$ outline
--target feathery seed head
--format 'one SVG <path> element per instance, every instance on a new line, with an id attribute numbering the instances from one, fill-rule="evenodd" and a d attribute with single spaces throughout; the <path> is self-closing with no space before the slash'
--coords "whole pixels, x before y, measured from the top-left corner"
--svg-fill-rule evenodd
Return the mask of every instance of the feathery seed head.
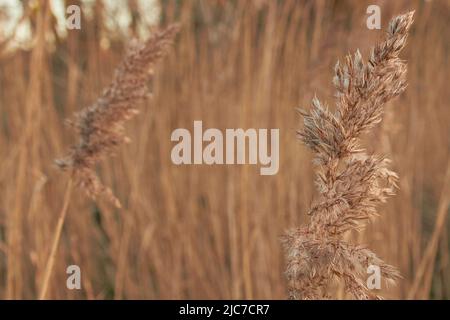
<path id="1" fill-rule="evenodd" d="M 358 49 L 354 55 L 348 55 L 343 64 L 338 61 L 335 65 L 333 83 L 336 89 L 336 111 L 332 112 L 320 102 L 317 96 L 313 98 L 310 112 L 301 111 L 304 121 L 304 128 L 297 133 L 301 141 L 313 151 L 317 168 L 317 177 L 315 183 L 320 195 L 309 211 L 311 218 L 308 225 L 286 233 L 282 239 L 287 259 L 286 275 L 289 282 L 289 294 L 292 299 L 309 299 L 328 298 L 327 289 L 332 280 L 337 278 L 344 282 L 346 291 L 358 299 L 381 299 L 366 287 L 364 279 L 368 265 L 374 264 L 379 267 L 386 282 L 393 283 L 400 278 L 399 272 L 393 267 L 385 263 L 369 250 L 346 242 L 341 238 L 346 231 L 362 229 L 370 218 L 378 215 L 376 206 L 386 201 L 388 197 L 394 195 L 398 176 L 388 168 L 389 160 L 375 155 L 367 155 L 360 147 L 359 139 L 361 134 L 379 123 L 382 119 L 384 104 L 400 94 L 406 87 L 406 64 L 397 57 L 406 44 L 407 34 L 413 22 L 413 11 L 394 18 L 389 25 L 386 38 L 372 49 L 369 61 L 365 63 Z"/>
<path id="2" fill-rule="evenodd" d="M 132 40 L 123 60 L 115 71 L 113 80 L 94 104 L 85 108 L 75 115 L 74 119 L 68 123 L 79 133 L 79 143 L 73 146 L 65 158 L 56 160 L 56 164 L 62 169 L 71 171 L 74 178 L 79 186 L 83 188 L 90 197 L 94 197 L 98 195 L 104 195 L 118 207 L 120 207 L 120 203 L 109 188 L 103 186 L 95 172 L 95 165 L 106 156 L 112 154 L 121 144 L 129 142 L 129 138 L 125 136 L 124 123 L 139 113 L 138 105 L 150 97 L 147 87 L 147 82 L 151 79 L 154 66 L 167 52 L 179 29 L 177 25 L 172 25 L 163 30 L 153 33 L 148 40 L 142 43 L 136 40 Z"/>

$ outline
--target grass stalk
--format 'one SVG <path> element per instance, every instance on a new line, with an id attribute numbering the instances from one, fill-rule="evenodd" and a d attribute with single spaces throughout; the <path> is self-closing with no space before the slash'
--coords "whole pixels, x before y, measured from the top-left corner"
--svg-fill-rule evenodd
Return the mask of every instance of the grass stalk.
<path id="1" fill-rule="evenodd" d="M 71 194 L 73 187 L 73 179 L 70 175 L 66 188 L 63 200 L 63 205 L 61 210 L 59 216 L 53 239 L 50 254 L 46 266 L 43 280 L 41 290 L 39 295 L 39 299 L 42 300 L 46 298 L 47 293 L 53 269 L 56 257 L 58 247 L 61 236 L 62 231 L 66 217 L 69 205 Z"/>

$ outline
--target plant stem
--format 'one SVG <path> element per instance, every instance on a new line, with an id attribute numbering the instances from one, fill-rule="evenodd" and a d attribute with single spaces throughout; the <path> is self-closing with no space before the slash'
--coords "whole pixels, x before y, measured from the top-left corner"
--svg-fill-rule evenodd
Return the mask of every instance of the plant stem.
<path id="1" fill-rule="evenodd" d="M 50 254 L 46 265 L 43 282 L 40 293 L 39 298 L 41 300 L 45 299 L 49 285 L 50 279 L 54 264 L 58 246 L 61 235 L 62 230 L 67 213 L 69 204 L 70 197 L 72 189 L 73 181 L 72 177 L 70 177 L 66 187 L 63 203 L 63 206 L 60 213 L 57 224 L 54 236 Z"/>

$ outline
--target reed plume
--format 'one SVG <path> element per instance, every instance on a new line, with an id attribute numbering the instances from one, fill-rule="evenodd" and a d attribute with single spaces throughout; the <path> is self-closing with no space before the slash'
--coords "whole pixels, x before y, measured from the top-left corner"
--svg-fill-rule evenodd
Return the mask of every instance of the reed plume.
<path id="1" fill-rule="evenodd" d="M 358 299 L 377 299 L 382 298 L 371 292 L 366 285 L 367 269 L 370 264 L 380 268 L 382 278 L 388 283 L 393 283 L 401 277 L 396 268 L 385 263 L 367 248 L 344 241 L 343 237 L 346 232 L 353 230 L 361 230 L 371 217 L 378 216 L 376 206 L 386 201 L 388 197 L 394 195 L 398 176 L 388 168 L 389 160 L 377 155 L 369 155 L 359 146 L 360 135 L 372 128 L 382 120 L 384 104 L 404 91 L 406 87 L 406 64 L 399 58 L 399 54 L 406 44 L 408 32 L 413 22 L 413 11 L 393 18 L 390 22 L 385 40 L 379 43 L 372 48 L 369 60 L 365 63 L 359 51 L 346 57 L 345 62 L 336 64 L 333 82 L 336 89 L 336 111 L 331 111 L 315 96 L 310 112 L 299 110 L 304 119 L 304 128 L 297 133 L 301 141 L 313 151 L 317 172 L 316 185 L 319 195 L 309 211 L 310 219 L 309 224 L 287 232 L 282 239 L 286 254 L 287 264 L 286 274 L 289 286 L 289 298 L 294 299 L 321 299 L 332 298 L 326 291 L 334 279 L 343 282 L 346 292 Z"/>
<path id="2" fill-rule="evenodd" d="M 118 146 L 129 141 L 124 132 L 124 123 L 135 115 L 139 113 L 138 107 L 140 103 L 151 96 L 147 88 L 147 83 L 152 76 L 155 64 L 165 55 L 175 36 L 178 31 L 178 25 L 172 25 L 163 30 L 155 33 L 144 43 L 140 43 L 136 40 L 132 41 L 122 62 L 116 70 L 112 83 L 106 88 L 101 96 L 95 103 L 76 114 L 73 120 L 68 122 L 79 134 L 79 143 L 72 147 L 69 153 L 65 158 L 56 160 L 57 165 L 62 169 L 71 171 L 76 184 L 83 188 L 89 197 L 94 198 L 99 195 L 103 195 L 120 208 L 120 203 L 111 190 L 102 184 L 95 172 L 95 165 L 106 156 L 112 154 Z"/>
<path id="3" fill-rule="evenodd" d="M 116 207 L 120 207 L 120 203 L 109 188 L 103 186 L 95 172 L 95 165 L 107 155 L 112 154 L 119 145 L 129 141 L 124 132 L 124 123 L 138 113 L 138 105 L 151 96 L 147 88 L 147 83 L 152 76 L 154 66 L 166 53 L 179 29 L 177 25 L 172 25 L 163 30 L 156 32 L 144 43 L 140 43 L 136 40 L 132 41 L 122 62 L 116 70 L 112 83 L 106 88 L 101 96 L 95 103 L 76 114 L 74 120 L 67 122 L 79 132 L 80 139 L 79 143 L 72 147 L 70 152 L 65 158 L 56 160 L 57 164 L 61 169 L 71 171 L 64 198 L 63 205 L 58 220 L 49 257 L 47 261 L 39 297 L 45 300 L 61 234 L 68 208 L 73 182 L 84 189 L 91 198 L 101 195 L 106 196 Z"/>

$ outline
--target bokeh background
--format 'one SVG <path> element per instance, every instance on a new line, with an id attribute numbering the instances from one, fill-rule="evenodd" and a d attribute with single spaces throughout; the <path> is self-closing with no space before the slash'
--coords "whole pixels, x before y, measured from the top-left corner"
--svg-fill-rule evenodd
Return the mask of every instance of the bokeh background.
<path id="1" fill-rule="evenodd" d="M 93 102 L 109 81 L 131 37 L 145 38 L 154 27 L 180 22 L 182 29 L 169 56 L 161 63 L 151 84 L 155 96 L 128 125 L 127 132 L 133 141 L 97 168 L 101 177 L 121 201 L 124 207 L 119 210 L 101 200 L 93 202 L 79 190 L 73 193 L 50 285 L 49 297 L 63 299 L 285 299 L 284 259 L 279 240 L 284 231 L 307 221 L 306 213 L 314 197 L 314 173 L 310 153 L 294 136 L 302 121 L 295 108 L 307 107 L 315 94 L 333 107 L 332 69 L 337 60 L 359 48 L 366 57 L 373 42 L 383 37 L 383 30 L 368 30 L 366 8 L 372 4 L 380 5 L 383 29 L 393 15 L 416 9 L 416 20 L 403 56 L 408 62 L 409 87 L 401 97 L 388 104 L 384 122 L 364 139 L 367 150 L 389 156 L 400 177 L 398 194 L 380 208 L 380 214 L 363 233 L 348 235 L 348 239 L 367 245 L 389 263 L 398 266 L 404 277 L 396 287 L 381 289 L 386 298 L 448 299 L 450 295 L 449 238 L 448 208 L 450 197 L 449 31 L 450 3 L 445 0 L 420 1 L 280 0 L 91 1 L 0 0 L 0 299 L 33 299 L 37 297 L 68 178 L 54 166 L 53 160 L 63 154 L 76 137 L 64 124 L 64 119 Z M 202 120 L 204 128 L 280 128 L 280 170 L 276 176 L 259 176 L 259 166 L 174 166 L 171 161 L 171 132 L 178 127 L 192 130 L 193 120 Z M 72 3 L 82 6 L 81 31 L 64 29 L 64 8 Z M 66 266 L 79 264 L 82 275 L 82 290 L 69 291 L 66 287 Z M 348 298 L 337 285 L 340 298 Z"/>

